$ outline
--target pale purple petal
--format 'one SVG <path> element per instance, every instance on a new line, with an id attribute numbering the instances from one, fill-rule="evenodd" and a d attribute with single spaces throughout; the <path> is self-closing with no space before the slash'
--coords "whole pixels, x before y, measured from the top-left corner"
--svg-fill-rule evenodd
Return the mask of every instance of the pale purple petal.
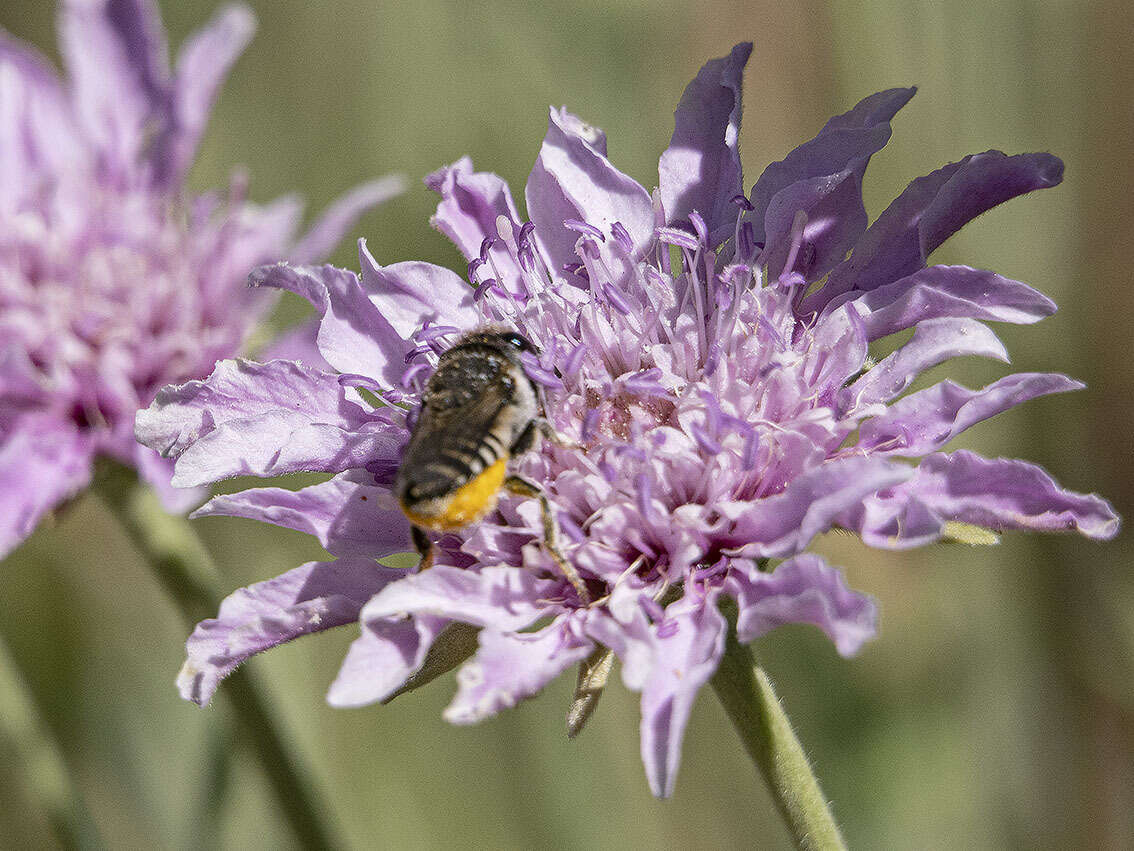
<path id="1" fill-rule="evenodd" d="M 979 390 L 971 390 L 948 380 L 904 397 L 889 407 L 886 412 L 865 422 L 860 429 L 858 447 L 866 451 L 907 456 L 920 456 L 936 450 L 973 425 L 1038 396 L 1081 389 L 1081 383 L 1057 374 L 1021 373 L 1008 376 Z"/>
<path id="2" fill-rule="evenodd" d="M 592 143 L 589 128 L 565 110 L 551 109 L 547 134 L 526 186 L 525 193 L 529 215 L 536 228 L 535 234 L 556 270 L 578 261 L 574 247 L 580 235 L 563 225 L 568 220 L 582 221 L 608 235 L 614 223 L 620 222 L 630 236 L 636 251 L 640 251 L 650 240 L 655 222 L 651 195 L 636 182 L 616 169 Z"/>
<path id="3" fill-rule="evenodd" d="M 849 457 L 822 464 L 794 478 L 780 494 L 749 502 L 719 504 L 720 512 L 733 523 L 725 537 L 733 554 L 747 558 L 785 557 L 803 550 L 814 536 L 829 529 L 837 516 L 859 503 L 868 495 L 906 480 L 912 475 L 912 468 L 876 458 Z"/>
<path id="4" fill-rule="evenodd" d="M 1015 459 L 988 459 L 964 450 L 948 454 L 940 453 L 924 458 L 912 480 L 868 499 L 864 511 L 853 516 L 851 524 L 869 545 L 892 548 L 922 545 L 940 536 L 947 521 L 959 521 L 995 530 L 1024 529 L 1053 532 L 1077 532 L 1093 539 L 1107 540 L 1118 534 L 1120 520 L 1108 502 L 1096 496 L 1064 490 L 1039 466 Z"/>
<path id="5" fill-rule="evenodd" d="M 742 642 L 749 642 L 779 626 L 792 623 L 814 624 L 830 637 L 841 655 L 854 655 L 866 641 L 875 636 L 877 623 L 877 607 L 872 598 L 848 588 L 840 571 L 813 554 L 802 554 L 781 563 L 770 573 L 734 568 L 730 573 L 726 586 L 738 601 L 737 637 Z"/>
<path id="6" fill-rule="evenodd" d="M 1004 346 L 990 329 L 982 323 L 971 319 L 944 318 L 924 320 L 917 325 L 913 337 L 904 345 L 875 365 L 851 385 L 839 392 L 839 404 L 845 408 L 889 401 L 905 390 L 921 372 L 954 357 L 967 356 L 983 356 L 1007 362 L 1009 358 Z"/>
<path id="7" fill-rule="evenodd" d="M 513 222 L 519 222 L 519 216 L 507 184 L 499 176 L 485 172 L 474 172 L 471 158 L 463 157 L 458 161 L 431 174 L 425 178 L 426 187 L 442 196 L 431 222 L 435 228 L 448 237 L 468 260 L 478 257 L 484 240 L 498 237 L 496 222 L 501 215 Z"/>
<path id="8" fill-rule="evenodd" d="M 59 423 L 50 416 L 33 414 L 20 418 L 12 429 L 2 436 L 0 444 L 0 559 L 5 556 L 32 533 L 43 516 L 65 500 L 82 490 L 90 481 L 94 447 L 89 436 Z"/>
<path id="9" fill-rule="evenodd" d="M 239 589 L 222 602 L 218 617 L 199 623 L 187 642 L 187 659 L 176 681 L 182 697 L 203 706 L 209 702 L 221 680 L 250 656 L 304 635 L 357 621 L 362 604 L 386 585 L 404 576 L 404 571 L 384 567 L 364 558 L 341 558 L 332 562 L 311 562 L 273 579 Z"/>
<path id="10" fill-rule="evenodd" d="M 894 116 L 913 96 L 915 88 L 886 90 L 864 99 L 848 112 L 830 119 L 816 137 L 793 150 L 784 160 L 768 165 L 753 187 L 751 200 L 753 206 L 752 221 L 756 229 L 756 242 L 765 242 L 764 217 L 776 194 L 797 182 L 827 176 L 833 176 L 848 170 L 856 176 L 855 183 L 860 181 L 871 156 L 885 145 L 891 134 L 889 123 Z"/>
<path id="11" fill-rule="evenodd" d="M 258 520 L 313 535 L 331 553 L 337 555 L 355 555 L 378 558 L 408 550 L 410 542 L 409 524 L 388 488 L 373 485 L 373 477 L 362 471 L 350 471 L 324 482 L 294 491 L 279 487 L 255 488 L 215 497 L 191 515 L 195 518 L 214 516 L 233 516 Z"/>
<path id="12" fill-rule="evenodd" d="M 482 321 L 473 303 L 474 288 L 450 269 L 423 262 L 402 262 L 383 267 L 378 264 L 368 250 L 364 240 L 359 240 L 359 250 L 362 273 L 362 284 L 370 300 L 398 334 L 408 339 L 427 322 L 470 330 Z"/>
<path id="13" fill-rule="evenodd" d="M 476 572 L 444 565 L 436 565 L 429 570 L 408 576 L 369 602 L 362 614 L 364 620 L 403 615 L 430 614 L 505 631 L 514 631 L 529 626 L 541 617 L 555 611 L 555 606 L 545 601 L 551 597 L 559 583 L 537 578 L 532 573 L 511 567 L 489 567 Z"/>
<path id="14" fill-rule="evenodd" d="M 178 457 L 194 443 L 228 422 L 246 420 L 272 414 L 288 414 L 296 417 L 296 422 L 323 423 L 347 431 L 360 428 L 375 418 L 363 407 L 358 396 L 341 385 L 336 376 L 290 362 L 278 360 L 264 364 L 238 359 L 219 362 L 209 378 L 163 388 L 148 409 L 137 412 L 135 432 L 138 440 L 166 457 Z M 281 442 L 272 447 L 277 450 L 285 445 Z"/>
<path id="15" fill-rule="evenodd" d="M 378 378 L 388 387 L 394 386 L 404 371 L 406 354 L 412 347 L 397 332 L 368 298 L 355 274 L 329 265 L 318 267 L 293 267 L 283 263 L 255 268 L 248 279 L 252 285 L 272 287 L 296 293 L 310 301 L 322 317 L 317 343 L 325 360 L 340 372 L 362 374 Z"/>
<path id="16" fill-rule="evenodd" d="M 255 30 L 255 17 L 246 5 L 236 4 L 221 9 L 210 22 L 189 37 L 180 50 L 170 96 L 170 114 L 167 125 L 155 143 L 154 163 L 158 181 L 174 184 L 181 181 L 192 162 L 209 117 L 217 93 L 237 58 L 243 53 Z"/>
<path id="17" fill-rule="evenodd" d="M 328 691 L 327 700 L 330 705 L 343 708 L 359 707 L 383 700 L 399 689 L 407 679 L 421 668 L 433 643 L 450 622 L 446 619 L 427 615 L 420 615 L 412 619 L 362 618 L 360 637 L 352 643 L 336 678 Z"/>
<path id="18" fill-rule="evenodd" d="M 764 222 L 766 246 L 763 256 L 772 279 L 796 271 L 809 281 L 819 279 L 844 258 L 866 229 L 868 220 L 862 200 L 860 174 L 848 169 L 833 175 L 825 175 L 797 181 L 775 194 L 768 204 Z M 798 250 L 794 244 L 793 225 L 797 214 L 802 212 L 806 217 Z M 793 249 L 797 252 L 792 267 L 787 269 L 786 264 Z"/>
<path id="19" fill-rule="evenodd" d="M 682 222 L 696 209 L 703 217 L 710 233 L 710 244 L 715 246 L 732 234 L 738 212 L 731 199 L 743 193 L 742 172 L 738 149 L 738 138 L 741 121 L 741 86 L 743 71 L 752 50 L 751 42 L 735 45 L 728 57 L 711 60 L 702 67 L 697 76 L 686 88 L 675 113 L 675 129 L 668 148 L 659 159 L 659 189 L 667 223 Z"/>
<path id="20" fill-rule="evenodd" d="M 314 263 L 326 257 L 344 238 L 360 216 L 369 210 L 404 192 L 407 188 L 405 178 L 400 175 L 391 175 L 358 186 L 333 202 L 323 213 L 292 250 L 289 259 L 296 264 Z"/>
<path id="21" fill-rule="evenodd" d="M 947 317 L 959 317 L 1024 324 L 1034 323 L 1056 312 L 1056 304 L 1041 293 L 1024 284 L 987 271 L 964 266 L 933 266 L 865 293 L 852 292 L 831 301 L 827 311 L 851 299 L 861 317 L 869 339 L 874 340 L 913 326 L 924 320 Z"/>
<path id="22" fill-rule="evenodd" d="M 0 207 L 14 209 L 17 201 L 36 187 L 43 174 L 57 175 L 86 166 L 87 155 L 78 140 L 69 102 L 54 68 L 37 52 L 0 30 Z"/>
<path id="23" fill-rule="evenodd" d="M 641 753 L 650 787 L 655 796 L 665 798 L 672 795 L 680 762 L 682 740 L 692 706 L 699 690 L 713 676 L 723 651 L 727 625 L 716 606 L 716 593 L 704 596 L 688 594 L 665 609 L 664 631 L 655 625 L 653 633 L 654 652 L 650 674 L 642 692 L 640 738 Z"/>
<path id="24" fill-rule="evenodd" d="M 969 221 L 992 207 L 1024 193 L 1057 185 L 1062 179 L 1063 163 L 1051 154 L 1040 153 L 1009 156 L 996 150 L 968 157 L 915 180 L 873 223 L 850 257 L 833 271 L 826 286 L 803 302 L 803 312 L 820 309 L 836 296 L 854 290 L 867 291 L 890 283 L 921 269 L 931 252 Z"/>
<path id="25" fill-rule="evenodd" d="M 475 656 L 460 669 L 457 674 L 458 692 L 444 713 L 445 720 L 459 724 L 475 723 L 516 705 L 519 701 L 532 695 L 568 668 L 587 657 L 593 649 L 593 643 L 582 635 L 571 615 L 562 615 L 540 631 L 521 633 L 502 632 L 487 628 L 480 632 L 478 650 Z"/>
<path id="26" fill-rule="evenodd" d="M 144 142 L 147 124 L 152 120 L 163 122 L 168 119 L 169 73 L 164 35 L 155 4 L 149 0 L 67 0 L 59 14 L 60 43 L 72 89 L 73 109 L 88 141 L 106 157 L 104 165 L 126 175 L 134 166 L 134 161 Z"/>
<path id="27" fill-rule="evenodd" d="M 313 318 L 297 325 L 278 335 L 258 352 L 258 360 L 265 362 L 276 360 L 292 361 L 312 369 L 332 374 L 335 370 L 325 361 L 316 343 L 320 322 L 319 318 Z"/>

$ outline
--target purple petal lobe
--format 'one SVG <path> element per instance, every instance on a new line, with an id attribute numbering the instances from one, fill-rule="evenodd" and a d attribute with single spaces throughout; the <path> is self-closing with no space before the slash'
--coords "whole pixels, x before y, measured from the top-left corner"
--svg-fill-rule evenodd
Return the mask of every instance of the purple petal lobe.
<path id="1" fill-rule="evenodd" d="M 900 399 L 883 414 L 864 423 L 860 430 L 859 447 L 868 451 L 914 457 L 924 455 L 943 446 L 969 427 L 1024 402 L 1042 395 L 1081 389 L 1082 384 L 1059 374 L 1021 373 L 1008 376 L 979 390 L 971 390 L 948 380 Z"/>
<path id="2" fill-rule="evenodd" d="M 252 655 L 304 635 L 353 622 L 365 601 L 389 583 L 405 575 L 403 571 L 383 567 L 366 558 L 341 558 L 331 562 L 311 562 L 270 580 L 239 589 L 222 602 L 218 617 L 199 623 L 187 642 L 187 659 L 176 681 L 182 697 L 203 706 L 209 702 L 221 680 Z"/>
<path id="3" fill-rule="evenodd" d="M 848 589 L 840 571 L 813 554 L 800 554 L 778 565 L 772 573 L 735 569 L 730 573 L 728 584 L 738 603 L 737 635 L 741 642 L 749 642 L 779 626 L 792 623 L 806 623 L 816 625 L 831 638 L 840 654 L 847 656 L 857 653 L 861 646 L 876 634 L 877 608 L 872 598 Z"/>
<path id="4" fill-rule="evenodd" d="M 409 524 L 389 490 L 372 484 L 372 476 L 362 471 L 354 470 L 337 476 L 325 482 L 294 491 L 279 487 L 255 488 L 215 497 L 195 512 L 191 517 L 232 516 L 253 519 L 311 534 L 330 552 L 336 555 L 354 555 L 378 558 L 407 550 L 410 539 Z"/>
<path id="5" fill-rule="evenodd" d="M 525 192 L 529 215 L 536 226 L 535 235 L 556 269 L 576 261 L 575 244 L 579 235 L 563 226 L 564 221 L 571 219 L 581 220 L 605 233 L 610 231 L 615 222 L 620 222 L 631 237 L 637 251 L 647 243 L 653 230 L 653 205 L 649 193 L 633 180 L 616 169 L 593 142 L 593 130 L 565 110 L 551 109 L 547 133 L 538 158 L 529 177 Z M 604 256 L 612 250 L 608 243 L 602 249 Z"/>
<path id="6" fill-rule="evenodd" d="M 851 299 L 862 319 L 868 338 L 874 340 L 913 326 L 927 318 L 959 317 L 1024 324 L 1034 323 L 1056 311 L 1055 303 L 1031 287 L 988 271 L 962 266 L 933 266 L 864 293 L 852 292 L 833 300 L 827 310 Z"/>
<path id="7" fill-rule="evenodd" d="M 976 320 L 945 318 L 924 320 L 917 325 L 913 337 L 903 346 L 888 356 L 868 371 L 852 385 L 840 391 L 839 402 L 845 408 L 888 401 L 904 391 L 921 372 L 954 357 L 967 356 L 984 356 L 1007 362 L 1009 358 L 1003 345 L 989 328 Z"/>
<path id="8" fill-rule="evenodd" d="M 910 467 L 874 458 L 852 457 L 824 463 L 794 478 L 781 493 L 752 502 L 722 503 L 721 512 L 733 523 L 728 534 L 736 555 L 747 558 L 782 557 L 792 555 L 805 548 L 814 536 L 829 529 L 837 516 L 858 504 L 868 495 L 906 480 L 913 474 Z"/>
<path id="9" fill-rule="evenodd" d="M 473 303 L 474 289 L 455 273 L 446 268 L 423 262 L 403 262 L 383 267 L 376 262 L 365 245 L 365 240 L 359 240 L 359 248 L 363 286 L 370 300 L 399 335 L 408 339 L 427 322 L 468 330 L 480 323 L 480 316 Z"/>
<path id="10" fill-rule="evenodd" d="M 902 548 L 923 545 L 939 538 L 947 521 L 960 521 L 995 530 L 1022 529 L 1057 532 L 1072 531 L 1100 541 L 1116 536 L 1121 522 L 1109 503 L 1096 496 L 1063 490 L 1041 467 L 1016 459 L 987 459 L 967 451 L 933 454 L 922 461 L 915 476 L 906 483 L 868 499 L 851 524 L 869 545 L 888 548 Z"/>
<path id="11" fill-rule="evenodd" d="M 214 100 L 231 67 L 246 47 L 255 30 L 255 18 L 250 9 L 243 5 L 232 5 L 221 9 L 211 21 L 187 39 L 179 54 L 170 97 L 170 114 L 166 125 L 154 144 L 156 177 L 161 181 L 173 185 L 181 180 L 192 163 L 198 144 L 207 124 Z"/>
<path id="12" fill-rule="evenodd" d="M 593 643 L 574 629 L 570 615 L 562 615 L 546 627 L 535 632 L 507 633 L 491 629 L 481 630 L 479 652 L 457 672 L 458 692 L 444 714 L 446 720 L 459 724 L 475 723 L 504 709 L 513 707 L 521 700 L 531 696 L 569 667 L 585 658 L 593 648 Z"/>
<path id="13" fill-rule="evenodd" d="M 319 267 L 292 267 L 284 263 L 256 268 L 249 277 L 250 285 L 272 287 L 296 293 L 310 301 L 322 317 L 317 343 L 324 358 L 338 371 L 368 375 L 378 378 L 388 387 L 395 386 L 404 369 L 404 356 L 412 347 L 391 325 L 368 298 L 357 276 L 352 272 L 327 265 Z"/>
<path id="14" fill-rule="evenodd" d="M 1057 185 L 1062 179 L 1063 163 L 1053 155 L 1040 153 L 1009 156 L 996 150 L 967 157 L 912 182 L 870 227 L 850 257 L 833 270 L 826 286 L 803 302 L 804 311 L 819 310 L 833 297 L 853 290 L 868 291 L 900 279 L 921 269 L 929 255 L 951 235 L 976 216 L 1007 200 L 1033 190 Z"/>
<path id="15" fill-rule="evenodd" d="M 641 752 L 651 790 L 656 797 L 666 798 L 672 795 L 680 762 L 682 740 L 694 699 L 700 689 L 715 673 L 724 645 L 727 624 L 715 605 L 716 595 L 688 595 L 665 609 L 665 624 L 671 624 L 669 629 L 656 628 L 652 639 L 653 651 L 649 674 L 642 690 L 641 711 Z"/>
<path id="16" fill-rule="evenodd" d="M 430 614 L 505 631 L 520 630 L 552 610 L 552 605 L 543 601 L 553 593 L 556 583 L 539 579 L 528 572 L 509 567 L 491 567 L 482 569 L 479 573 L 444 565 L 437 565 L 427 571 L 409 576 L 405 580 L 390 587 L 367 605 L 362 617 L 369 619 L 408 614 Z"/>
<path id="17" fill-rule="evenodd" d="M 88 436 L 64 427 L 50 416 L 30 415 L 19 419 L 13 428 L 4 433 L 0 448 L 0 559 L 5 556 L 34 531 L 35 527 L 45 514 L 86 486 L 90 479 L 94 447 Z"/>
<path id="18" fill-rule="evenodd" d="M 449 623 L 445 618 L 423 615 L 412 619 L 362 618 L 362 634 L 352 644 L 336 678 L 329 689 L 327 700 L 330 705 L 343 708 L 364 706 L 387 698 L 401 687 L 407 679 L 421 668 L 433 643 Z"/>
<path id="19" fill-rule="evenodd" d="M 859 184 L 871 156 L 885 145 L 891 134 L 889 123 L 898 110 L 910 100 L 916 90 L 909 88 L 883 91 L 862 100 L 850 111 L 830 119 L 817 136 L 795 149 L 784 160 L 768 165 L 752 189 L 753 221 L 757 230 L 756 242 L 765 243 L 764 221 L 774 196 L 794 183 L 837 174 L 849 170 L 854 177 L 852 187 Z M 856 205 L 861 206 L 860 196 Z"/>
<path id="20" fill-rule="evenodd" d="M 400 175 L 392 175 L 358 186 L 333 202 L 324 212 L 291 252 L 290 261 L 299 264 L 314 263 L 327 256 L 347 234 L 358 218 L 368 210 L 379 205 L 404 192 L 406 188 L 406 179 Z"/>
<path id="21" fill-rule="evenodd" d="M 752 43 L 741 43 L 734 47 L 729 56 L 708 61 L 686 88 L 675 113 L 675 129 L 668 148 L 659 159 L 659 190 L 668 223 L 683 223 L 695 209 L 703 216 L 710 233 L 709 242 L 713 247 L 731 235 L 737 215 L 731 199 L 743 193 L 742 174 L 738 148 L 738 138 L 741 120 L 741 84 L 743 71 L 752 50 Z"/>

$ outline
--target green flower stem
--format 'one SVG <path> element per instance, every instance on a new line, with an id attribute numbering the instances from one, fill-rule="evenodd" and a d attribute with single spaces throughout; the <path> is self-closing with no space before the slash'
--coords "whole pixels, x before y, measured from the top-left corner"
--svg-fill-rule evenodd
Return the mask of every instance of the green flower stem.
<path id="1" fill-rule="evenodd" d="M 19 673 L 14 659 L 4 642 L 0 639 L 0 752 L 13 776 L 22 778 L 35 800 L 41 804 L 61 846 L 67 849 L 100 849 L 105 847 L 91 816 L 73 783 L 58 743 L 37 709 L 35 698 Z"/>
<path id="2" fill-rule="evenodd" d="M 723 658 L 711 683 L 736 728 L 749 755 L 764 778 L 798 848 L 807 851 L 823 851 L 846 848 L 841 834 L 800 743 L 793 730 L 767 675 L 755 662 L 749 648 L 736 639 L 735 616 L 731 616 Z"/>
<path id="3" fill-rule="evenodd" d="M 216 614 L 221 599 L 217 572 L 206 550 L 185 519 L 165 513 L 150 490 L 139 482 L 133 470 L 121 466 L 105 464 L 97 474 L 93 488 L 118 519 L 139 552 L 143 554 L 161 583 L 182 613 L 188 626 Z M 279 815 L 289 824 L 303 849 L 339 848 L 322 816 L 327 809 L 319 804 L 309 776 L 285 742 L 268 707 L 268 702 L 248 671 L 239 669 L 227 678 L 221 691 L 231 703 L 238 724 L 240 741 L 253 749 L 278 799 Z"/>

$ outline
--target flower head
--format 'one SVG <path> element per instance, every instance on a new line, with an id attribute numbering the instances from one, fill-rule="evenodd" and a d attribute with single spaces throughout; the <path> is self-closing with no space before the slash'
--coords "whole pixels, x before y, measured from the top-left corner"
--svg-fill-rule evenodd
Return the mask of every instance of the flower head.
<path id="1" fill-rule="evenodd" d="M 68 74 L 65 80 L 32 48 L 0 31 L 0 510 L 0 558 L 28 535 L 46 512 L 88 484 L 95 456 L 108 455 L 137 468 L 175 506 L 198 497 L 169 488 L 170 465 L 133 440 L 133 417 L 165 384 L 206 376 L 218 358 L 233 356 L 270 301 L 244 287 L 249 268 L 284 255 L 305 262 L 315 261 L 335 245 L 360 212 L 399 191 L 399 180 L 376 181 L 342 198 L 301 240 L 294 239 L 302 205 L 288 197 L 261 208 L 247 202 L 243 177 L 235 176 L 226 194 L 189 195 L 183 183 L 218 87 L 252 34 L 254 19 L 244 6 L 229 6 L 186 42 L 172 71 L 159 16 L 150 0 L 68 0 L 59 14 L 61 47 Z"/>
<path id="2" fill-rule="evenodd" d="M 905 394 L 918 372 L 955 356 L 1008 358 L 984 320 L 1029 323 L 1052 313 L 1055 304 L 1024 284 L 969 267 L 926 266 L 927 254 L 970 219 L 1007 198 L 1059 182 L 1062 163 L 1048 154 L 979 153 L 918 179 L 869 227 L 860 192 L 867 161 L 890 137 L 890 120 L 914 93 L 910 88 L 880 92 L 827 123 L 816 137 L 769 167 L 745 196 L 737 150 L 741 77 L 751 46 L 739 45 L 726 57 L 708 62 L 684 93 L 653 194 L 611 165 L 602 132 L 556 108 L 525 192 L 529 222 L 521 217 L 505 183 L 462 160 L 426 178 L 441 199 L 433 222 L 468 258 L 467 278 L 423 262 L 380 266 L 360 243 L 361 276 L 331 267 L 267 266 L 254 273 L 254 282 L 303 294 L 323 314 L 317 343 L 335 374 L 283 363 L 224 362 L 208 380 L 165 390 L 138 420 L 139 439 L 177 459 L 175 484 L 198 485 L 232 475 L 324 471 L 334 477 L 304 489 L 262 488 L 215 498 L 197 514 L 252 517 L 313 533 L 338 560 L 311 564 L 238 592 L 192 634 L 180 683 L 184 696 L 205 703 L 222 677 L 249 655 L 299 635 L 359 619 L 362 629 L 329 693 L 332 704 L 350 707 L 388 698 L 465 658 L 469 624 L 480 629 L 475 654 L 462 666 L 448 720 L 474 722 L 532 694 L 565 669 L 610 649 L 619 657 L 624 684 L 642 692 L 641 750 L 653 792 L 671 794 L 690 704 L 717 666 L 728 626 L 717 603 L 732 597 L 743 642 L 789 621 L 815 624 L 849 655 L 875 632 L 875 604 L 844 585 L 840 572 L 804 549 L 816 535 L 838 525 L 877 547 L 903 548 L 938 540 L 954 522 L 999 529 L 1074 530 L 1098 539 L 1115 535 L 1118 520 L 1103 499 L 1063 491 L 1030 463 L 940 451 L 958 432 L 1024 400 L 1080 386 L 1062 375 L 1018 374 L 973 391 L 949 381 Z M 461 331 L 491 322 L 515 328 L 539 349 L 523 358 L 552 427 L 579 446 L 545 445 L 516 459 L 517 470 L 544 489 L 559 525 L 561 548 L 590 592 L 585 601 L 542 546 L 539 505 L 510 496 L 479 524 L 436 539 L 434 567 L 414 573 L 376 566 L 373 559 L 405 548 L 410 528 L 389 493 L 414 404 L 436 357 Z M 910 340 L 876 364 L 868 356 L 870 342 L 912 327 Z"/>

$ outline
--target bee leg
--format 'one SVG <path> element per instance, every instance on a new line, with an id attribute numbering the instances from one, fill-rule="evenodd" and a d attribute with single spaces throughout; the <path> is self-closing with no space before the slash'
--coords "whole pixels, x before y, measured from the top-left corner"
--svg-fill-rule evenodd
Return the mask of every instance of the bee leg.
<path id="1" fill-rule="evenodd" d="M 538 417 L 533 420 L 533 426 L 541 435 L 545 439 L 559 448 L 581 450 L 585 446 L 559 433 L 549 421 L 541 417 Z"/>
<path id="2" fill-rule="evenodd" d="M 415 547 L 421 556 L 419 571 L 423 571 L 429 569 L 433 563 L 433 545 L 427 533 L 415 525 L 411 527 L 411 536 Z"/>
<path id="3" fill-rule="evenodd" d="M 504 481 L 504 488 L 514 494 L 539 499 L 543 526 L 543 545 L 562 573 L 572 584 L 584 605 L 590 605 L 591 599 L 585 585 L 572 564 L 563 556 L 558 547 L 558 526 L 555 520 L 547 497 L 538 485 L 517 475 L 511 475 Z"/>

